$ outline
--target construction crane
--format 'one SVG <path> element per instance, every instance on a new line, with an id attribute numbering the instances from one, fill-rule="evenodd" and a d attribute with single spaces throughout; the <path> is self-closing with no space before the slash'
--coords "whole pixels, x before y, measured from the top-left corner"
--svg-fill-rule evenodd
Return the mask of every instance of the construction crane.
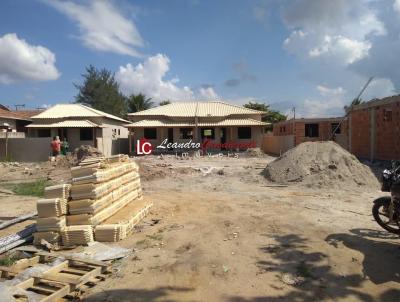
<path id="1" fill-rule="evenodd" d="M 337 130 L 340 129 L 341 125 L 345 119 L 346 119 L 350 112 L 352 107 L 354 106 L 354 101 L 360 101 L 361 96 L 372 81 L 374 77 L 370 77 L 359 93 L 356 98 L 355 97 L 350 105 L 350 107 L 341 121 L 340 121 L 336 127 L 332 132 L 330 137 L 329 140 L 332 140 Z"/>

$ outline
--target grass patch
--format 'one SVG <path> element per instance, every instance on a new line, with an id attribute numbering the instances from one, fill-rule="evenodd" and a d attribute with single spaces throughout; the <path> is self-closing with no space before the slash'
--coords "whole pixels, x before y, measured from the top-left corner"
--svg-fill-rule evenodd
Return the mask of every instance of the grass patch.
<path id="1" fill-rule="evenodd" d="M 0 266 L 7 266 L 7 267 L 12 265 L 13 264 L 18 260 L 10 256 L 9 256 L 1 259 L 0 260 Z"/>
<path id="2" fill-rule="evenodd" d="M 11 155 L 7 155 L 9 156 L 5 156 L 0 159 L 0 162 L 12 162 L 14 161 Z"/>
<path id="3" fill-rule="evenodd" d="M 12 191 L 17 195 L 42 197 L 44 195 L 44 191 L 45 187 L 49 185 L 47 180 L 43 179 L 32 182 L 13 184 L 7 184 L 2 186 L 4 186 L 8 189 Z"/>

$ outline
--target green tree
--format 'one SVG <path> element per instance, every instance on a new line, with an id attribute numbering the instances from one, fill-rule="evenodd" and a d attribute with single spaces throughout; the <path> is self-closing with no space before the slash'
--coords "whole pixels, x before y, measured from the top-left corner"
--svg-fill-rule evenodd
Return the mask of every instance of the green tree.
<path id="1" fill-rule="evenodd" d="M 76 102 L 88 105 L 93 108 L 121 117 L 124 117 L 126 113 L 126 107 L 125 98 L 119 91 L 119 86 L 114 77 L 114 74 L 106 69 L 99 70 L 92 65 L 86 68 L 86 72 L 82 76 L 84 80 L 82 85 L 74 84 L 74 85 L 79 91 L 75 98 Z"/>
<path id="2" fill-rule="evenodd" d="M 127 99 L 127 102 L 128 112 L 131 113 L 137 112 L 149 109 L 153 107 L 154 107 L 154 102 L 151 101 L 151 98 L 147 98 L 144 94 L 140 93 L 136 95 L 134 94 L 130 95 Z"/>
<path id="3" fill-rule="evenodd" d="M 171 101 L 169 100 L 163 100 L 165 101 L 160 101 L 159 106 L 163 106 L 166 105 L 171 104 Z"/>
<path id="4" fill-rule="evenodd" d="M 246 108 L 265 112 L 262 117 L 262 121 L 264 122 L 271 123 L 275 123 L 286 120 L 288 118 L 287 117 L 278 111 L 274 110 L 270 110 L 268 105 L 264 103 L 255 101 L 249 101 L 248 103 L 243 106 Z"/>

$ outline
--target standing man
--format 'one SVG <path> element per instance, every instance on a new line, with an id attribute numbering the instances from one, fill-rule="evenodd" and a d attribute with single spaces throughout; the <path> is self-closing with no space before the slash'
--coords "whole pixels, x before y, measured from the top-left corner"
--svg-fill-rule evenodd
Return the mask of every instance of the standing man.
<path id="1" fill-rule="evenodd" d="M 51 142 L 52 156 L 56 157 L 57 156 L 60 154 L 61 144 L 59 139 L 56 138 L 58 137 L 53 137 L 53 141 Z"/>

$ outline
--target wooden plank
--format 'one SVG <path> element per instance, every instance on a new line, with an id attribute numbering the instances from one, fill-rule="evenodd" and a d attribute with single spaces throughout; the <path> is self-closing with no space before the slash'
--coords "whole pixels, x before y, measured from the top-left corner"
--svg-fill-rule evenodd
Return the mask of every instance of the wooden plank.
<path id="1" fill-rule="evenodd" d="M 32 277 L 45 280 L 56 282 L 69 284 L 72 285 L 77 285 L 80 283 L 79 279 L 70 278 L 59 274 L 49 274 L 45 272 L 41 274 L 32 275 Z"/>
<path id="2" fill-rule="evenodd" d="M 40 260 L 40 257 L 38 256 L 33 256 L 35 257 L 27 258 L 19 260 L 12 265 L 13 268 L 20 270 L 27 269 L 25 268 L 31 267 L 37 264 L 39 264 Z"/>
<path id="3" fill-rule="evenodd" d="M 30 291 L 32 291 L 36 293 L 42 294 L 48 296 L 56 292 L 57 290 L 50 289 L 48 288 L 42 287 L 35 285 L 29 287 L 25 290 Z"/>
<path id="4" fill-rule="evenodd" d="M 70 290 L 70 286 L 68 285 L 66 285 L 60 289 L 56 292 L 41 300 L 40 302 L 55 302 L 57 301 L 68 294 L 69 294 Z"/>
<path id="5" fill-rule="evenodd" d="M 19 274 L 17 273 L 21 272 L 21 269 L 17 269 L 10 266 L 11 267 L 1 266 L 0 267 L 0 271 L 2 271 L 14 274 Z"/>
<path id="6" fill-rule="evenodd" d="M 53 253 L 45 252 L 40 252 L 35 254 L 40 256 L 55 257 L 63 257 L 64 259 L 73 261 L 90 265 L 105 267 L 107 267 L 111 264 L 102 261 L 98 261 L 90 259 L 83 259 L 69 256 L 57 255 Z"/>
<path id="7" fill-rule="evenodd" d="M 15 218 L 4 222 L 0 224 L 0 230 L 1 230 L 7 227 L 17 223 L 22 222 L 31 218 L 32 218 L 37 215 L 37 212 L 33 212 L 31 213 L 19 216 Z"/>

